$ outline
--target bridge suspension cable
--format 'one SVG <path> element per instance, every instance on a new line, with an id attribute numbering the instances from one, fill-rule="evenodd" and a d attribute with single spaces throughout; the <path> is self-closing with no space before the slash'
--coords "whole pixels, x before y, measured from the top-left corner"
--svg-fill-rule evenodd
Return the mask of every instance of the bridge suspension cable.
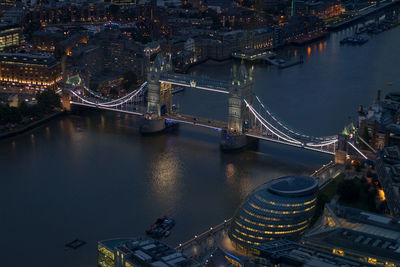
<path id="1" fill-rule="evenodd" d="M 335 146 L 338 141 L 338 138 L 333 136 L 328 138 L 318 138 L 302 134 L 294 130 L 286 124 L 280 121 L 262 102 L 258 96 L 256 96 L 257 101 L 267 113 L 263 116 L 256 110 L 254 106 L 250 105 L 246 99 L 243 99 L 246 105 L 250 112 L 255 118 L 255 123 L 257 126 L 257 123 L 261 124 L 261 132 L 259 132 L 255 129 L 250 130 L 249 133 L 252 136 L 260 136 L 260 138 L 275 142 L 285 143 L 286 144 L 304 148 L 332 154 L 335 150 Z M 270 118 L 274 119 L 271 122 Z"/>
<path id="2" fill-rule="evenodd" d="M 76 92 L 74 90 L 70 90 L 71 93 L 81 101 L 85 103 L 101 107 L 108 108 L 116 107 L 127 103 L 132 101 L 134 99 L 140 95 L 144 93 L 144 89 L 146 88 L 147 82 L 144 82 L 139 88 L 124 96 L 120 98 L 105 102 L 100 102 L 91 100 L 84 97 L 80 95 Z"/>
<path id="3" fill-rule="evenodd" d="M 266 120 L 249 104 L 245 98 L 244 101 L 251 112 L 260 123 L 269 131 L 274 134 L 279 138 L 284 140 L 290 143 L 298 144 L 302 144 L 302 143 L 291 137 L 287 135 L 280 131 L 271 124 Z"/>
<path id="4" fill-rule="evenodd" d="M 295 129 L 287 123 L 285 122 L 274 114 L 263 102 L 257 95 L 255 95 L 256 99 L 261 106 L 266 112 L 269 116 L 271 118 L 280 126 L 291 133 L 300 137 L 304 139 L 313 140 L 330 141 L 328 142 L 332 141 L 337 140 L 337 136 L 317 137 L 310 136 L 303 133 Z"/>

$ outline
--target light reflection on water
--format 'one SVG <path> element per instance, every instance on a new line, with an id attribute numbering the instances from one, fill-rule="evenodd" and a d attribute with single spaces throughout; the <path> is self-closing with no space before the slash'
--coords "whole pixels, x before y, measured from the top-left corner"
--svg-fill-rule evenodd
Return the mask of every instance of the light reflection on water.
<path id="1" fill-rule="evenodd" d="M 170 209 L 175 206 L 177 206 L 181 196 L 180 192 L 182 191 L 181 185 L 183 177 L 182 164 L 180 160 L 173 151 L 169 151 L 158 155 L 154 161 L 151 164 L 150 171 L 151 169 L 151 187 L 154 195 L 157 199 L 159 203 L 163 203 L 164 206 Z"/>

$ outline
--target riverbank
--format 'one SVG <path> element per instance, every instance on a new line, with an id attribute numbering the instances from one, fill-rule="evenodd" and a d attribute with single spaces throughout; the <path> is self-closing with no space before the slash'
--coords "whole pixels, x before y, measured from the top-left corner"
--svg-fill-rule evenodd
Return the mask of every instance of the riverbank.
<path id="1" fill-rule="evenodd" d="M 64 114 L 66 113 L 63 111 L 58 111 L 41 119 L 28 124 L 13 130 L 2 133 L 0 133 L 0 140 L 3 139 L 15 136 L 40 126 L 45 123 L 51 120 Z"/>
<path id="2" fill-rule="evenodd" d="M 336 31 L 342 29 L 360 21 L 365 18 L 371 15 L 373 15 L 388 8 L 391 8 L 399 4 L 400 4 L 400 0 L 396 0 L 394 1 L 385 3 L 380 6 L 371 7 L 370 9 L 367 9 L 359 12 L 359 13 L 348 19 L 334 24 L 328 25 L 328 30 L 331 31 Z"/>

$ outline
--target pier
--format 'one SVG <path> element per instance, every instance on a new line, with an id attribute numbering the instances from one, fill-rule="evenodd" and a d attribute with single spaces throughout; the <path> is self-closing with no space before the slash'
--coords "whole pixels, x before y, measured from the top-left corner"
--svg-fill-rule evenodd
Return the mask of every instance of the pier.
<path id="1" fill-rule="evenodd" d="M 302 57 L 299 58 L 301 59 L 290 61 L 286 61 L 282 59 L 274 58 L 268 58 L 267 56 L 264 60 L 270 64 L 279 68 L 280 69 L 282 69 L 290 67 L 296 65 L 301 64 L 304 62 Z"/>
<path id="2" fill-rule="evenodd" d="M 400 0 L 392 0 L 394 1 L 387 2 L 378 6 L 374 5 L 372 5 L 359 11 L 358 12 L 358 13 L 353 15 L 353 17 L 342 22 L 331 25 L 328 26 L 328 30 L 332 30 L 333 31 L 342 28 L 358 21 L 370 15 L 372 15 L 383 10 L 387 8 L 390 8 L 398 4 L 400 4 Z M 386 1 L 382 1 L 379 3 L 381 3 Z"/>
<path id="3" fill-rule="evenodd" d="M 198 262 L 203 263 L 210 253 L 216 249 L 224 238 L 227 238 L 228 230 L 231 224 L 232 218 L 230 218 L 219 224 L 215 226 L 200 234 L 196 235 L 191 239 L 185 242 L 178 245 L 175 249 L 183 253 L 187 257 L 195 260 Z"/>

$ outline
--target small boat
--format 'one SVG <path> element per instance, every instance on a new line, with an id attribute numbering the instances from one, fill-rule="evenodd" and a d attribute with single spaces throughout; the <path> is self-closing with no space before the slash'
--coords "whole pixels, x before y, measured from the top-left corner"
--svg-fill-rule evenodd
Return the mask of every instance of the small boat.
<path id="1" fill-rule="evenodd" d="M 167 237 L 170 235 L 170 231 L 175 225 L 175 221 L 171 218 L 170 218 L 166 216 L 158 218 L 146 231 L 146 234 L 151 237 L 154 238 L 160 238 Z"/>
<path id="2" fill-rule="evenodd" d="M 366 43 L 367 41 L 368 43 L 368 38 L 360 36 L 351 36 L 353 37 L 349 37 L 343 38 L 340 42 L 340 44 L 346 44 L 361 45 Z"/>
<path id="3" fill-rule="evenodd" d="M 76 239 L 72 241 L 66 244 L 65 243 L 65 248 L 69 248 L 76 249 L 86 244 L 86 242 L 82 240 L 78 239 Z"/>

